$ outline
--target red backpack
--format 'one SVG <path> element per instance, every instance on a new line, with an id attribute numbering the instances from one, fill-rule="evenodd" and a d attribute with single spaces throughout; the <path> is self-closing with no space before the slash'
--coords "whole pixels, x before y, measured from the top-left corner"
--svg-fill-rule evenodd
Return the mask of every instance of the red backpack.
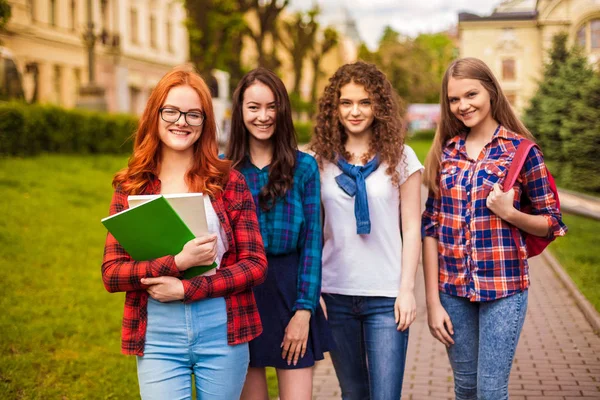
<path id="1" fill-rule="evenodd" d="M 529 152 L 536 144 L 530 140 L 522 139 L 518 147 L 515 155 L 509 169 L 503 186 L 506 191 L 510 190 L 515 184 L 521 170 L 525 162 Z M 528 258 L 538 255 L 553 241 L 555 237 L 545 238 L 532 235 L 522 231 L 513 226 L 512 233 L 515 244 L 519 247 L 519 239 L 521 234 L 524 238 L 528 254 Z M 557 207 L 560 211 L 560 203 L 557 188 L 553 177 L 546 168 L 550 188 L 554 195 Z M 531 215 L 531 203 L 528 198 L 522 196 L 520 211 Z"/>

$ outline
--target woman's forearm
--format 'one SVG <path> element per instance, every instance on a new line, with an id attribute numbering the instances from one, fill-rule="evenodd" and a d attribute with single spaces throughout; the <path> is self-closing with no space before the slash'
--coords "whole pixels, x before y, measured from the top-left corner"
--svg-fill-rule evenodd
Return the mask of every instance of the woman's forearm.
<path id="1" fill-rule="evenodd" d="M 419 260 L 419 255 L 421 250 L 420 229 L 415 228 L 403 233 L 402 267 L 401 276 L 400 291 L 414 290 L 416 273 Z"/>
<path id="2" fill-rule="evenodd" d="M 524 213 L 514 208 L 504 219 L 505 221 L 518 228 L 530 234 L 541 237 L 546 237 L 549 232 L 549 226 L 547 218 L 543 215 L 533 215 Z"/>
<path id="3" fill-rule="evenodd" d="M 432 237 L 425 237 L 423 243 L 423 265 L 425 285 L 427 304 L 435 304 L 440 302 L 438 284 L 439 286 L 439 275 L 438 244 L 438 240 Z"/>

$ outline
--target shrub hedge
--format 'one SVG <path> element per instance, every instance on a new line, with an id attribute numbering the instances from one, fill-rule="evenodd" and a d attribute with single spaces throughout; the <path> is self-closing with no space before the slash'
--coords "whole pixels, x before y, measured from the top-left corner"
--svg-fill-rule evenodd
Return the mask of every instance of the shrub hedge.
<path id="1" fill-rule="evenodd" d="M 294 122 L 294 126 L 297 134 L 298 142 L 300 144 L 309 142 L 312 136 L 313 128 L 313 126 L 311 122 Z"/>
<path id="2" fill-rule="evenodd" d="M 132 136 L 135 132 L 138 121 L 135 116 L 124 114 L 112 114 L 73 109 L 66 109 L 51 105 L 30 105 L 19 102 L 0 102 L 0 156 L 33 156 L 41 152 L 54 153 L 73 153 L 84 154 L 107 153 L 131 153 L 133 143 Z M 299 143 L 308 143 L 312 135 L 312 122 L 295 122 L 295 126 Z"/>
<path id="3" fill-rule="evenodd" d="M 132 151 L 132 142 L 131 138 L 137 126 L 138 119 L 132 115 L 99 113 L 81 110 L 70 110 L 51 105 L 32 105 L 16 102 L 0 102 L 0 155 L 31 156 L 41 152 L 60 153 L 127 153 Z"/>

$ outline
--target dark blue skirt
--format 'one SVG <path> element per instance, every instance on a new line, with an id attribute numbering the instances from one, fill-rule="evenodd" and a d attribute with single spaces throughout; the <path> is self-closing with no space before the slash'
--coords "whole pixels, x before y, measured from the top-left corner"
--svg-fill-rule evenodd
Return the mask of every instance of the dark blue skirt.
<path id="1" fill-rule="evenodd" d="M 310 319 L 310 326 L 306 354 L 298 360 L 297 365 L 288 365 L 281 355 L 282 351 L 280 346 L 284 337 L 285 329 L 294 314 L 292 310 L 297 298 L 297 285 L 299 258 L 298 252 L 284 255 L 267 255 L 268 265 L 267 280 L 262 284 L 257 286 L 253 289 L 263 327 L 263 331 L 261 335 L 249 342 L 250 358 L 250 367 L 273 367 L 281 369 L 296 369 L 310 367 L 318 360 L 323 360 L 325 352 L 329 351 L 332 337 L 322 309 L 320 305 Z"/>

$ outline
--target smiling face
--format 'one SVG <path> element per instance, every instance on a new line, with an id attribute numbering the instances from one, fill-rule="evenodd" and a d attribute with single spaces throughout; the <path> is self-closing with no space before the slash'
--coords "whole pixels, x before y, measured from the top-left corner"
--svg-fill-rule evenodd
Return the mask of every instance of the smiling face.
<path id="1" fill-rule="evenodd" d="M 190 126 L 186 121 L 186 119 L 182 113 L 175 122 L 167 122 L 160 116 L 158 130 L 160 139 L 162 143 L 162 151 L 173 151 L 181 153 L 193 152 L 193 145 L 199 138 L 202 132 L 202 126 Z M 189 113 L 187 119 L 192 120 L 197 116 L 195 113 L 201 114 L 203 110 L 200 97 L 196 91 L 190 86 L 176 86 L 171 89 L 160 109 L 168 109 L 164 112 L 168 113 L 167 119 L 178 111 Z"/>
<path id="2" fill-rule="evenodd" d="M 357 84 L 351 82 L 341 87 L 338 108 L 339 119 L 348 135 L 357 136 L 370 135 L 372 131 L 372 126 L 374 119 L 374 113 L 369 95 L 363 85 Z"/>
<path id="3" fill-rule="evenodd" d="M 260 81 L 257 81 L 246 89 L 243 95 L 242 111 L 244 124 L 250 134 L 250 140 L 267 141 L 271 139 L 275 131 L 276 125 L 276 121 L 277 107 L 274 94 L 271 89 Z"/>
<path id="4" fill-rule="evenodd" d="M 451 113 L 466 126 L 470 128 L 481 126 L 493 121 L 491 110 L 491 105 L 489 92 L 485 89 L 479 80 L 475 79 L 457 79 L 450 77 L 448 84 L 448 101 Z"/>

